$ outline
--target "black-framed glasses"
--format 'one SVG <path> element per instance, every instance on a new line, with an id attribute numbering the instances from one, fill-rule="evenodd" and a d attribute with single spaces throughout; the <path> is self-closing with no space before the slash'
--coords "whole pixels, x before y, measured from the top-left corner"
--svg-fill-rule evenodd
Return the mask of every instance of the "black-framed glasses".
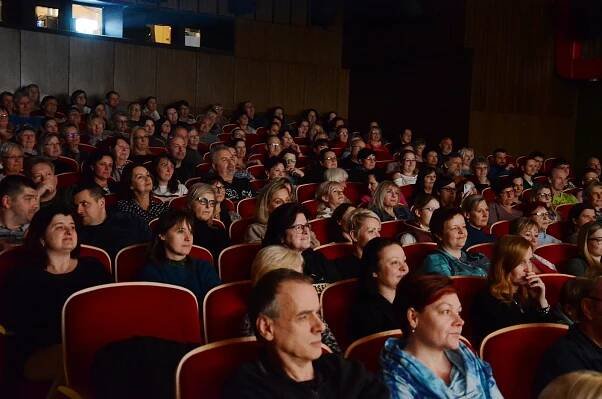
<path id="1" fill-rule="evenodd" d="M 311 225 L 308 223 L 304 224 L 296 224 L 289 227 L 288 229 L 292 229 L 293 230 L 297 233 L 300 234 L 304 232 L 307 229 L 308 232 L 311 231 Z"/>
<path id="2" fill-rule="evenodd" d="M 209 200 L 205 198 L 199 197 L 195 199 L 198 202 L 203 206 L 207 207 L 215 207 L 217 203 L 215 200 Z"/>

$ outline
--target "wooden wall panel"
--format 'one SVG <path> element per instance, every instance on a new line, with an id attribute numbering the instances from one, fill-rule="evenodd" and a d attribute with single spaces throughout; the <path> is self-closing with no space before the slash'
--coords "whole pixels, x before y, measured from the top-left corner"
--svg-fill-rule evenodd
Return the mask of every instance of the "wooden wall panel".
<path id="1" fill-rule="evenodd" d="M 236 59 L 235 64 L 235 97 L 236 101 L 243 101 L 246 99 L 251 99 L 259 111 L 266 109 L 271 105 L 269 101 L 269 94 L 270 90 L 269 85 L 270 81 L 269 76 L 269 66 L 267 62 L 245 59 Z"/>
<path id="2" fill-rule="evenodd" d="M 317 108 L 320 113 L 326 112 L 337 105 L 338 83 L 338 69 L 327 67 L 311 66 L 305 77 L 305 103 Z"/>
<path id="3" fill-rule="evenodd" d="M 21 60 L 20 37 L 20 31 L 14 29 L 0 28 L 0 48 L 2 48 L 2 73 L 0 73 L 0 91 L 8 91 L 13 92 L 21 85 Z M 43 92 L 46 93 L 46 89 L 42 87 Z"/>
<path id="4" fill-rule="evenodd" d="M 284 98 L 286 98 L 289 105 L 286 112 L 290 115 L 300 115 L 302 111 L 310 107 L 310 105 L 305 102 L 305 77 L 309 72 L 311 66 L 300 64 L 287 64 L 286 89 L 286 93 L 283 93 Z"/>
<path id="5" fill-rule="evenodd" d="M 338 75 L 338 88 L 336 110 L 341 117 L 348 118 L 349 94 L 349 70 L 345 69 L 340 69 Z"/>
<path id="6" fill-rule="evenodd" d="M 217 14 L 217 0 L 198 0 L 198 4 L 199 12 L 211 14 Z"/>
<path id="7" fill-rule="evenodd" d="M 273 4 L 272 0 L 256 0 L 256 8 L 255 17 L 257 21 L 272 22 L 273 18 Z"/>
<path id="8" fill-rule="evenodd" d="M 114 42 L 101 40 L 93 40 L 74 37 L 69 37 L 69 49 L 70 53 L 69 62 L 69 94 L 77 89 L 85 88 L 89 98 L 103 98 L 106 92 L 114 88 Z"/>
<path id="9" fill-rule="evenodd" d="M 60 35 L 37 32 L 25 31 L 21 31 L 21 85 L 25 85 L 34 82 L 39 84 L 42 92 L 58 95 L 66 94 L 68 90 L 68 81 L 69 47 L 68 37 Z"/>
<path id="10" fill-rule="evenodd" d="M 121 95 L 122 100 L 126 101 L 137 100 L 142 96 L 157 95 L 157 49 L 149 46 L 139 46 L 119 43 L 115 43 L 115 64 L 114 87 Z M 164 101 L 160 97 L 159 102 Z"/>
<path id="11" fill-rule="evenodd" d="M 235 109 L 236 101 L 234 94 L 234 58 L 229 56 L 212 55 L 200 53 L 197 54 L 196 101 L 197 105 L 202 108 L 213 103 L 220 103 L 227 109 Z"/>
<path id="12" fill-rule="evenodd" d="M 291 14 L 291 0 L 278 0 L 274 1 L 274 5 L 273 10 L 274 14 L 273 18 L 273 22 L 279 24 L 286 24 L 286 25 L 290 24 Z"/>
<path id="13" fill-rule="evenodd" d="M 270 43 L 267 36 L 267 32 L 270 26 L 270 24 L 256 22 L 251 20 L 243 19 L 237 19 L 235 29 L 235 57 L 252 58 L 265 60 L 267 55 L 267 47 L 266 43 Z"/>
<path id="14" fill-rule="evenodd" d="M 294 25 L 303 26 L 307 25 L 308 1 L 309 0 L 293 0 L 291 3 L 291 23 Z"/>
<path id="15" fill-rule="evenodd" d="M 183 99 L 188 99 L 191 107 L 196 107 L 195 101 L 196 97 L 196 76 L 197 78 L 196 56 L 196 52 L 167 49 L 158 49 L 157 54 L 157 94 L 160 103 L 166 104 Z"/>
<path id="16" fill-rule="evenodd" d="M 180 10 L 190 11 L 194 12 L 198 12 L 199 2 L 198 0 L 179 0 L 179 6 Z"/>

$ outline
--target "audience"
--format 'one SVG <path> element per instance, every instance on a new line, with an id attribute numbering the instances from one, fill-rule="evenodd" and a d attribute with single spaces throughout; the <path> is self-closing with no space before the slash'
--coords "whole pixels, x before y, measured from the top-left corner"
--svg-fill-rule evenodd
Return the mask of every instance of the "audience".
<path id="1" fill-rule="evenodd" d="M 424 194 L 416 198 L 412 207 L 413 219 L 407 222 L 406 223 L 406 231 L 401 234 L 399 241 L 403 246 L 421 242 L 434 242 L 435 240 L 431 234 L 429 224 L 434 211 L 439 210 L 439 203 L 436 198 L 429 194 Z"/>
<path id="2" fill-rule="evenodd" d="M 169 204 L 153 197 L 152 192 L 153 182 L 150 174 L 146 167 L 140 165 L 130 164 L 124 170 L 120 184 L 121 184 L 122 197 L 127 199 L 118 200 L 116 207 L 120 211 L 137 217 L 147 224 L 158 217 L 168 209 Z"/>
<path id="3" fill-rule="evenodd" d="M 540 277 L 533 272 L 531 263 L 532 253 L 531 244 L 523 237 L 511 235 L 507 235 L 500 238 L 496 243 L 489 273 L 486 291 L 480 293 L 475 301 L 473 318 L 475 334 L 479 343 L 487 334 L 502 328 L 518 324 L 540 322 L 552 322 L 557 319 L 552 313 L 546 297 L 546 288 Z"/>
<path id="4" fill-rule="evenodd" d="M 400 325 L 400 319 L 401 315 L 394 310 L 393 303 L 396 297 L 396 290 L 399 283 L 409 271 L 404 252 L 401 245 L 390 239 L 386 238 L 376 237 L 367 242 L 362 253 L 359 281 L 359 290 L 351 315 L 352 320 L 350 333 L 353 339 L 357 339 L 375 333 L 395 329 Z"/>
<path id="5" fill-rule="evenodd" d="M 457 208 L 441 208 L 434 211 L 429 226 L 432 234 L 438 244 L 438 248 L 432 253 L 426 256 L 420 270 L 421 274 L 438 274 L 446 276 L 465 275 L 486 276 L 489 269 L 489 260 L 483 255 L 479 253 L 468 253 L 463 250 L 467 237 L 467 232 L 466 223 L 461 210 Z"/>
<path id="6" fill-rule="evenodd" d="M 443 276 L 415 276 L 405 279 L 398 285 L 394 305 L 394 310 L 400 319 L 402 338 L 388 338 L 381 353 L 382 379 L 389 389 L 392 398 L 502 398 L 489 365 L 477 357 L 474 352 L 460 340 L 464 322 L 460 316 L 462 306 L 450 279 Z"/>
<path id="7" fill-rule="evenodd" d="M 194 237 L 193 244 L 206 248 L 211 252 L 216 262 L 219 257 L 220 252 L 229 245 L 229 239 L 226 231 L 218 224 L 214 222 L 215 208 L 217 204 L 215 190 L 213 186 L 201 183 L 197 183 L 192 186 L 187 198 L 187 206 L 193 217 L 192 229 Z"/>

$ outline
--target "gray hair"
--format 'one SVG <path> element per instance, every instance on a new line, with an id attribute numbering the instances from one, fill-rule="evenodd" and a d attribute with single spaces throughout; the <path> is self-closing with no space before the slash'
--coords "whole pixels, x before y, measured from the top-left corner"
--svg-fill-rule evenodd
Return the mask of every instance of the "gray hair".
<path id="1" fill-rule="evenodd" d="M 325 181 L 332 181 L 342 183 L 347 181 L 349 177 L 348 173 L 343 169 L 341 168 L 331 168 L 325 170 L 324 175 Z"/>
<path id="2" fill-rule="evenodd" d="M 9 156 L 10 152 L 16 149 L 22 152 L 23 154 L 23 150 L 21 145 L 17 143 L 11 142 L 4 142 L 0 147 L 0 157 L 4 158 Z"/>

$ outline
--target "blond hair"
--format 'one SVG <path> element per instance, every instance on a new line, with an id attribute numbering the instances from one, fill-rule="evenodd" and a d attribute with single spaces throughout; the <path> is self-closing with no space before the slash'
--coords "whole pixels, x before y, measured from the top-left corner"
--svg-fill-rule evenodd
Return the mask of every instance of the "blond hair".
<path id="1" fill-rule="evenodd" d="M 588 247 L 588 243 L 592 235 L 599 230 L 602 229 L 602 224 L 598 222 L 589 222 L 581 227 L 578 234 L 577 245 L 579 255 L 583 257 L 586 260 L 588 267 L 586 271 L 586 276 L 592 277 L 602 275 L 602 264 L 593 257 L 590 252 Z"/>
<path id="2" fill-rule="evenodd" d="M 380 219 L 373 211 L 363 208 L 359 208 L 352 211 L 347 221 L 347 228 L 349 233 L 353 232 L 357 235 L 361 227 L 365 220 L 371 218 L 376 220 L 379 224 L 381 223 Z"/>
<path id="3" fill-rule="evenodd" d="M 269 205 L 274 194 L 278 191 L 285 189 L 289 192 L 290 200 L 293 200 L 290 190 L 291 185 L 289 180 L 285 178 L 278 178 L 268 183 L 260 192 L 257 198 L 257 202 L 255 212 L 255 221 L 262 224 L 267 224 L 269 216 Z"/>
<path id="4" fill-rule="evenodd" d="M 539 395 L 537 399 L 553 399 L 557 398 L 576 399 L 597 399 L 602 397 L 602 373 L 589 370 L 581 370 L 565 374 L 558 377 L 548 384 Z"/>
<path id="5" fill-rule="evenodd" d="M 400 189 L 393 181 L 386 180 L 379 183 L 375 191 L 372 199 L 370 203 L 370 207 L 380 210 L 384 210 L 384 199 L 387 189 L 391 187 L 395 189 L 400 194 Z"/>
<path id="6" fill-rule="evenodd" d="M 216 195 L 215 188 L 211 185 L 203 183 L 195 183 L 190 189 L 186 197 L 186 201 L 188 210 L 192 211 L 193 207 L 192 207 L 197 198 L 201 197 L 202 195 L 207 193 L 212 194 L 215 199 Z M 210 226 L 213 222 L 213 218 L 219 216 L 214 213 L 219 213 L 219 209 L 216 204 L 213 217 L 208 223 Z"/>
<path id="7" fill-rule="evenodd" d="M 303 269 L 303 258 L 300 252 L 290 249 L 280 245 L 271 245 L 261 249 L 257 254 L 251 266 L 251 276 L 252 284 L 254 285 L 266 274 L 271 271 L 282 268 L 294 270 L 302 273 Z"/>

